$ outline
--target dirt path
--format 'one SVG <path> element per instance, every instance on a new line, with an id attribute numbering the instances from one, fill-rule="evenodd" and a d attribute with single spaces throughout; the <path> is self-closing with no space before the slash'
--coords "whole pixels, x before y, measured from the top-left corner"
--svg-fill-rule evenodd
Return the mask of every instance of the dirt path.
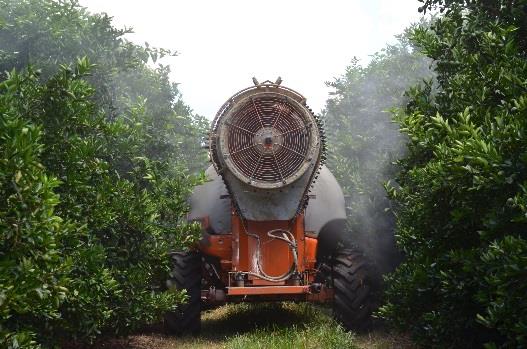
<path id="1" fill-rule="evenodd" d="M 404 336 L 390 334 L 382 330 L 377 330 L 366 334 L 356 335 L 343 331 L 328 315 L 328 310 L 301 304 L 282 304 L 250 305 L 242 304 L 225 306 L 214 310 L 205 312 L 202 317 L 202 334 L 198 337 L 177 338 L 157 332 L 132 336 L 125 340 L 115 340 L 96 346 L 100 348 L 120 349 L 124 348 L 139 349 L 178 349 L 257 348 L 294 348 L 337 348 L 365 348 L 386 349 L 390 348 L 415 349 L 416 347 Z"/>

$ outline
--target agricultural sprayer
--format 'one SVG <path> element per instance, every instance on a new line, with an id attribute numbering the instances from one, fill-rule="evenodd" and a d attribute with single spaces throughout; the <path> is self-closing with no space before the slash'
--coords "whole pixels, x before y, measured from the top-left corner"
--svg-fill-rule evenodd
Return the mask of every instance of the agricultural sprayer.
<path id="1" fill-rule="evenodd" d="M 366 323 L 373 306 L 371 294 L 374 287 L 374 277 L 370 269 L 370 264 L 360 251 L 347 243 L 345 200 L 341 189 L 335 178 L 325 164 L 325 138 L 321 121 L 306 105 L 306 99 L 294 90 L 281 86 L 281 81 L 259 83 L 254 79 L 255 84 L 235 94 L 221 107 L 212 123 L 209 139 L 209 149 L 212 165 L 205 171 L 208 181 L 196 187 L 191 197 L 189 219 L 200 221 L 202 228 L 202 239 L 194 250 L 172 253 L 173 268 L 167 283 L 169 287 L 186 290 L 189 300 L 173 312 L 166 314 L 165 323 L 168 331 L 177 334 L 198 333 L 200 329 L 200 313 L 202 308 L 232 302 L 272 302 L 286 301 L 328 303 L 333 305 L 334 317 L 347 328 L 360 328 Z"/>

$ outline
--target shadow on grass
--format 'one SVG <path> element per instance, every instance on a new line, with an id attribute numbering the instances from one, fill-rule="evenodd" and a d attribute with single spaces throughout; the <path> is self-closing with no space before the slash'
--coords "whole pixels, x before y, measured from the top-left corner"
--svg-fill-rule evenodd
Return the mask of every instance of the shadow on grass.
<path id="1" fill-rule="evenodd" d="M 202 330 L 200 335 L 195 337 L 189 336 L 177 337 L 164 334 L 162 324 L 153 326 L 127 338 L 113 339 L 101 342 L 91 348 L 126 349 L 210 349 L 229 348 L 233 349 L 266 348 L 362 348 L 389 349 L 396 348 L 412 349 L 416 348 L 406 335 L 391 334 L 382 329 L 378 329 L 366 334 L 354 335 L 345 331 L 332 320 L 329 309 L 305 303 L 296 304 L 292 303 L 258 303 L 256 304 L 230 304 L 215 309 L 202 312 Z"/>
<path id="2" fill-rule="evenodd" d="M 66 348 L 98 348 L 119 349 L 132 348 L 136 349 L 157 348 L 216 348 L 238 336 L 242 336 L 257 331 L 267 331 L 271 332 L 276 330 L 287 331 L 288 329 L 301 328 L 321 317 L 320 309 L 315 309 L 311 304 L 277 303 L 243 303 L 239 304 L 230 304 L 201 312 L 202 330 L 199 336 L 194 337 L 189 335 L 180 337 L 165 334 L 162 322 L 142 329 L 135 334 L 125 338 L 109 338 L 101 340 L 91 346 L 66 346 Z"/>
<path id="3" fill-rule="evenodd" d="M 273 329 L 277 328 L 284 329 L 291 327 L 303 326 L 311 322 L 316 318 L 320 318 L 320 310 L 315 309 L 312 305 L 308 304 L 278 303 L 257 303 L 253 304 L 234 304 L 228 305 L 202 313 L 202 329 L 200 337 L 206 340 L 218 340 L 245 334 L 253 331 L 257 329 Z"/>

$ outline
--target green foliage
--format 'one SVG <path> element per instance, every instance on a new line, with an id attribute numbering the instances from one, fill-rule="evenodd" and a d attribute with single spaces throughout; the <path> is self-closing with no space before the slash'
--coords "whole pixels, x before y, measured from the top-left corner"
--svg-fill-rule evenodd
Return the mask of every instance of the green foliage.
<path id="1" fill-rule="evenodd" d="M 1 280 L 8 292 L 3 295 L 2 327 L 7 331 L 31 330 L 39 334 L 39 342 L 69 338 L 89 339 L 106 332 L 124 334 L 142 325 L 158 320 L 162 313 L 177 303 L 179 295 L 162 291 L 168 267 L 168 252 L 192 242 L 198 227 L 184 225 L 185 199 L 194 181 L 166 162 L 151 160 L 142 154 L 147 131 L 134 117 L 108 122 L 90 100 L 93 90 L 82 77 L 89 68 L 88 60 L 81 60 L 75 69 L 64 68 L 42 86 L 33 72 L 25 74 L 12 73 L 4 83 L 1 97 L 3 142 L 9 145 L 3 157 L 6 169 L 2 171 L 3 194 L 9 198 L 1 212 L 3 233 Z M 55 176 L 49 180 L 44 168 Z"/>
<path id="2" fill-rule="evenodd" d="M 415 336 L 428 347 L 456 347 L 487 346 L 524 347 L 527 343 L 527 317 L 525 295 L 527 291 L 527 244 L 526 167 L 527 65 L 525 33 L 527 29 L 526 1 L 476 2 L 426 0 L 425 9 L 437 6 L 445 13 L 429 28 L 417 28 L 413 33 L 413 39 L 426 55 L 435 60 L 438 88 L 436 93 L 429 82 L 408 92 L 410 100 L 406 110 L 397 112 L 396 118 L 409 138 L 408 155 L 400 161 L 401 171 L 396 179 L 400 188 L 390 188 L 389 192 L 396 206 L 398 242 L 408 259 L 388 280 L 387 303 L 382 309 L 382 314 L 398 326 L 411 329 Z"/>
<path id="3" fill-rule="evenodd" d="M 27 348 L 48 347 L 70 341 L 89 342 L 102 335 L 122 335 L 160 319 L 161 314 L 182 300 L 182 294 L 167 291 L 164 284 L 169 267 L 168 252 L 193 244 L 199 233 L 199 225 L 185 223 L 186 198 L 192 187 L 202 179 L 191 174 L 201 167 L 204 156 L 200 148 L 199 137 L 204 125 L 203 119 L 194 115 L 181 100 L 176 86 L 168 81 L 169 70 L 165 67 L 149 68 L 148 61 L 168 51 L 133 45 L 121 38 L 124 32 L 112 28 L 109 17 L 89 14 L 74 1 L 57 2 L 48 0 L 0 1 L 0 38 L 4 44 L 0 50 L 0 68 L 7 71 L 0 76 L 0 243 L 0 347 Z M 28 62 L 42 69 L 36 70 Z"/>
<path id="4" fill-rule="evenodd" d="M 204 118 L 194 114 L 182 100 L 176 84 L 170 82 L 169 78 L 170 70 L 168 66 L 158 65 L 155 69 L 151 68 L 159 59 L 176 53 L 169 50 L 152 48 L 146 42 L 144 47 L 129 42 L 124 37 L 131 29 L 117 29 L 112 26 L 111 17 L 105 14 L 91 14 L 75 0 L 58 1 L 48 0 L 0 0 L 0 81 L 4 73 L 13 69 L 21 70 L 31 64 L 41 69 L 41 79 L 46 80 L 58 72 L 60 64 L 75 64 L 78 57 L 88 57 L 93 65 L 90 76 L 85 78 L 95 87 L 94 98 L 98 107 L 104 109 L 107 118 L 112 120 L 124 113 L 131 113 L 130 108 L 137 104 L 143 104 L 148 118 L 149 126 L 157 135 L 148 140 L 147 147 L 148 156 L 160 159 L 178 155 L 178 161 L 193 171 L 201 169 L 207 155 L 200 147 L 199 139 L 209 126 Z"/>
<path id="5" fill-rule="evenodd" d="M 429 60 L 422 55 L 415 52 L 407 37 L 407 33 L 398 36 L 398 42 L 373 55 L 367 66 L 361 66 L 358 60 L 354 59 L 344 75 L 327 85 L 335 89 L 327 103 L 324 117 L 326 130 L 329 136 L 329 158 L 328 165 L 336 177 L 348 198 L 349 222 L 355 241 L 372 254 L 383 271 L 390 269 L 396 256 L 393 239 L 393 215 L 389 210 L 390 204 L 383 186 L 384 182 L 394 177 L 395 168 L 392 164 L 403 152 L 404 141 L 400 134 L 398 126 L 392 122 L 389 110 L 395 106 L 402 106 L 405 100 L 403 95 L 405 90 L 422 79 L 430 77 Z"/>
<path id="6" fill-rule="evenodd" d="M 485 312 L 477 315 L 477 321 L 486 327 L 496 329 L 513 343 L 521 344 L 527 342 L 527 323 L 524 318 L 527 311 L 527 303 L 524 298 L 526 290 L 525 286 L 527 265 L 527 240 L 510 236 L 506 236 L 503 240 L 491 243 L 489 247 L 483 251 L 480 262 L 475 267 L 483 277 L 485 287 L 477 292 L 476 299 L 482 304 L 486 304 Z"/>
<path id="7" fill-rule="evenodd" d="M 23 318 L 48 320 L 60 317 L 58 306 L 66 297 L 68 282 L 67 276 L 71 268 L 72 261 L 63 259 L 57 245 L 59 241 L 70 233 L 70 227 L 54 214 L 54 208 L 59 201 L 57 196 L 53 191 L 58 182 L 55 178 L 47 176 L 39 161 L 42 146 L 40 140 L 42 132 L 40 128 L 27 122 L 19 115 L 14 107 L 16 88 L 11 80 L 0 84 L 0 198 L 0 229 L 1 233 L 0 248 L 0 316 L 2 320 L 0 324 L 0 343 L 4 346 L 16 348 L 18 346 L 30 348 L 37 346 L 32 333 L 25 331 L 17 331 L 17 323 Z"/>

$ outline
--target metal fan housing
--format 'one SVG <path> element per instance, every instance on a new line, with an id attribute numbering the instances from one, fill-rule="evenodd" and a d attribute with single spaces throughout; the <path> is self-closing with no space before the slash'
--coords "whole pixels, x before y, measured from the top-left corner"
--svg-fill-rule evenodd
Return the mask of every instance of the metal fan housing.
<path id="1" fill-rule="evenodd" d="M 220 109 L 213 123 L 210 139 L 210 154 L 217 172 L 222 176 L 240 212 L 247 218 L 258 220 L 275 219 L 290 219 L 302 208 L 307 200 L 307 190 L 320 166 L 324 147 L 322 129 L 318 120 L 305 103 L 305 98 L 295 91 L 271 82 L 265 82 L 241 91 L 230 98 Z"/>

